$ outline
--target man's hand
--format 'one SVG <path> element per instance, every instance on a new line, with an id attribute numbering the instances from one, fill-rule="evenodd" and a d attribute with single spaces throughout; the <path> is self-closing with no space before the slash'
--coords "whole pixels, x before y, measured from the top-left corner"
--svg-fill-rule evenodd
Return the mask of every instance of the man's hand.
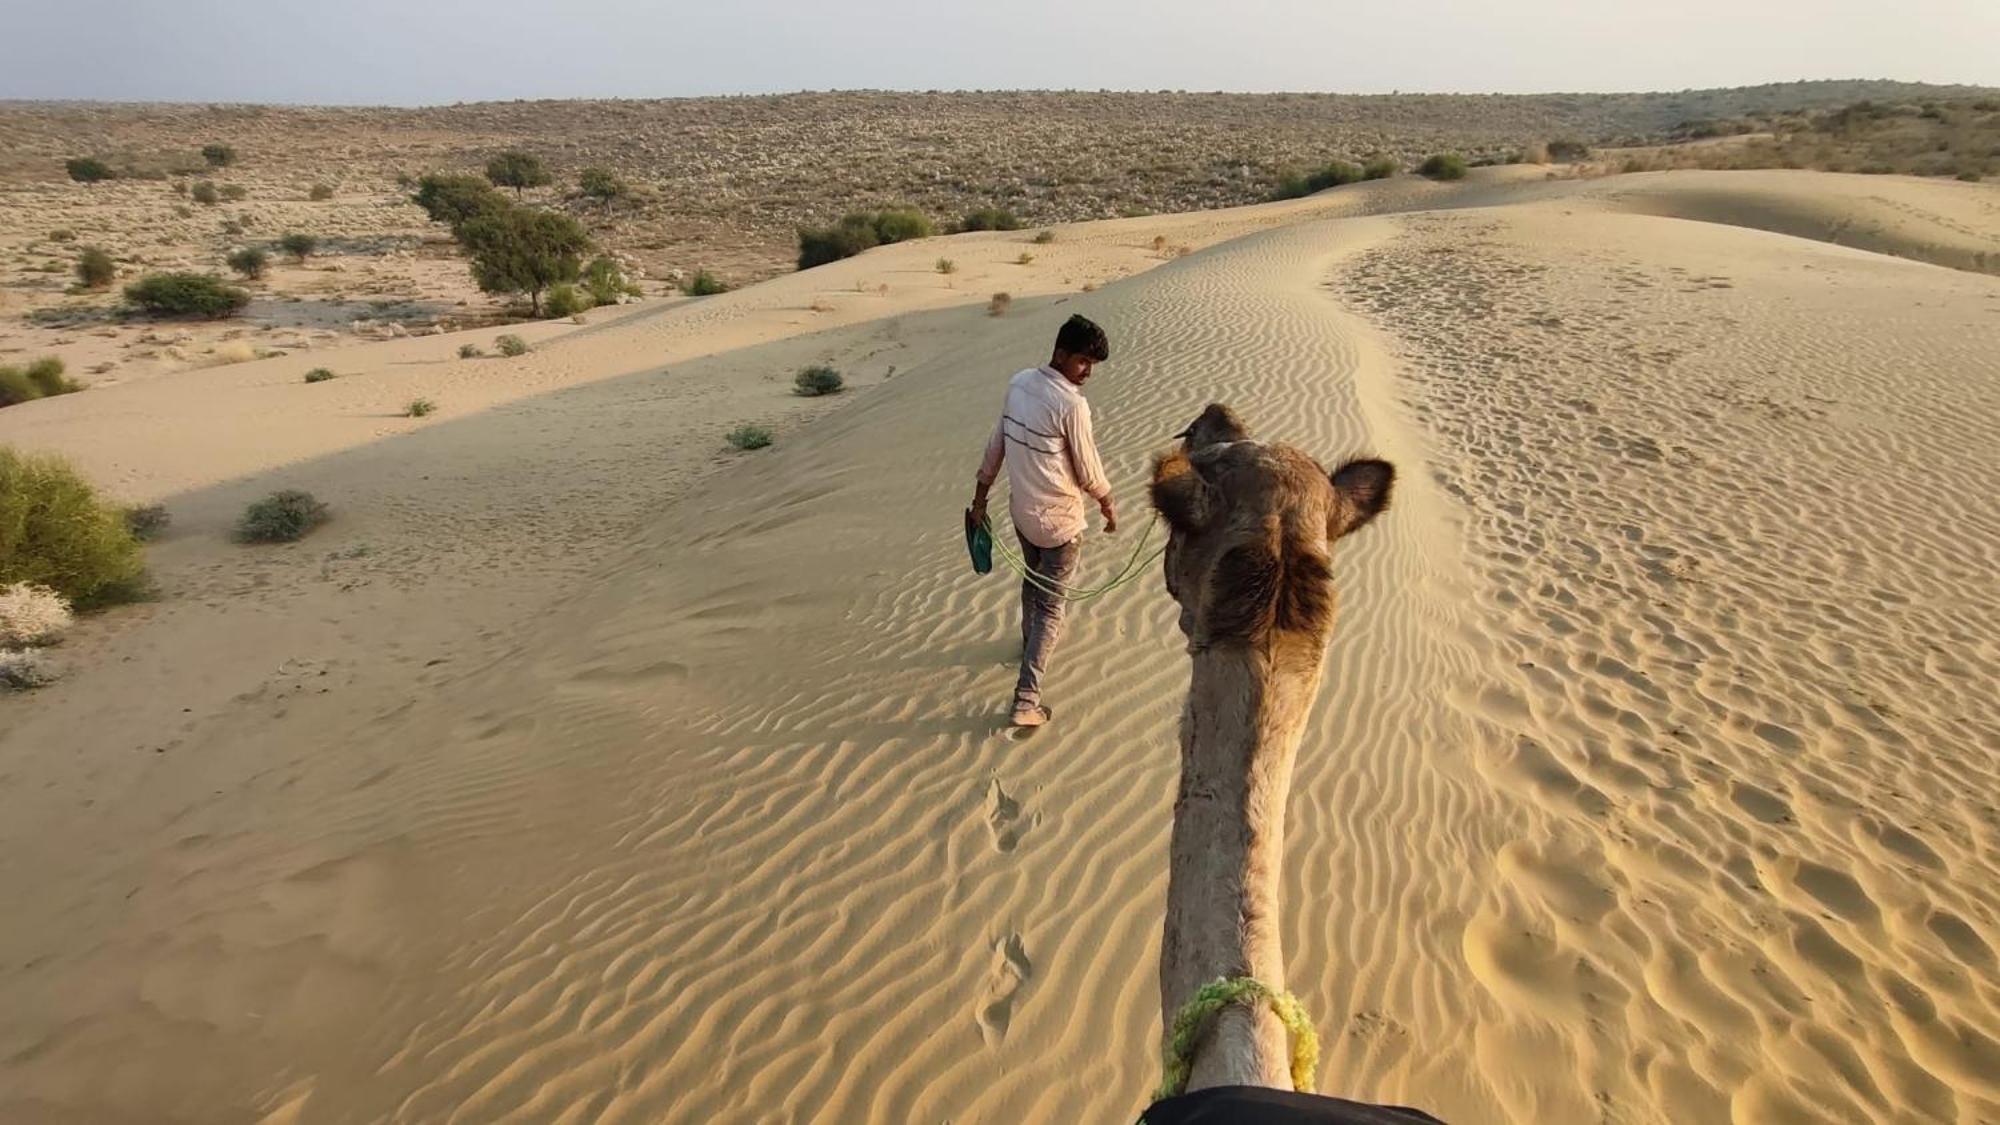
<path id="1" fill-rule="evenodd" d="M 1111 497 L 1108 495 L 1099 501 L 1100 510 L 1104 523 L 1104 529 L 1106 533 L 1115 533 L 1117 529 L 1117 517 L 1114 503 Z"/>
<path id="2" fill-rule="evenodd" d="M 988 488 L 984 486 L 978 486 L 975 490 L 970 506 L 971 510 L 976 522 L 984 525 L 988 519 L 987 507 L 988 503 Z"/>

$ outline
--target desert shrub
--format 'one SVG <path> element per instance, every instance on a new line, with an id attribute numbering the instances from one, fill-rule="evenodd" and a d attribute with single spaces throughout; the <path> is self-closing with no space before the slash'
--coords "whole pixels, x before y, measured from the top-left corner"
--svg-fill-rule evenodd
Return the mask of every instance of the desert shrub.
<path id="1" fill-rule="evenodd" d="M 989 301 L 988 312 L 990 316 L 998 317 L 1005 314 L 1011 306 L 1012 299 L 1010 294 L 1005 292 L 995 292 Z"/>
<path id="2" fill-rule="evenodd" d="M 0 584 L 29 583 L 54 590 L 82 609 L 138 594 L 143 580 L 142 554 L 119 509 L 101 501 L 92 487 L 70 465 L 53 457 L 28 457 L 0 447 Z"/>
<path id="3" fill-rule="evenodd" d="M 1968 182 L 1979 182 L 1984 178 L 1980 172 L 1972 170 L 1958 172 L 1955 178 L 1958 180 Z"/>
<path id="4" fill-rule="evenodd" d="M 1035 258 L 1034 254 L 1023 251 L 1017 258 L 1015 264 L 1023 266 L 1031 265 Z"/>
<path id="5" fill-rule="evenodd" d="M 957 268 L 954 260 L 945 257 L 941 257 L 936 260 L 935 269 L 940 274 L 948 275 L 955 272 Z"/>
<path id="6" fill-rule="evenodd" d="M 506 151 L 492 158 L 486 167 L 486 176 L 495 186 L 514 188 L 518 197 L 524 188 L 546 185 L 551 182 L 551 177 L 537 156 L 522 151 Z"/>
<path id="7" fill-rule="evenodd" d="M 839 372 L 830 366 L 815 365 L 804 368 L 796 374 L 794 382 L 795 394 L 806 397 L 816 397 L 836 393 L 843 389 L 844 381 Z"/>
<path id="8" fill-rule="evenodd" d="M 578 181 L 580 191 L 586 196 L 607 204 L 629 193 L 629 188 L 616 174 L 606 168 L 594 166 L 581 170 Z"/>
<path id="9" fill-rule="evenodd" d="M 22 368 L 13 366 L 0 366 L 0 408 L 16 405 L 44 397 Z"/>
<path id="10" fill-rule="evenodd" d="M 1371 159 L 1363 165 L 1362 171 L 1364 180 L 1374 180 L 1392 177 L 1400 171 L 1400 164 L 1394 157 L 1380 156 Z"/>
<path id="11" fill-rule="evenodd" d="M 53 589 L 25 582 L 0 586 L 0 648 L 14 648 L 55 643 L 73 622 L 68 600 Z"/>
<path id="12" fill-rule="evenodd" d="M 309 370 L 304 374 L 303 381 L 308 384 L 326 381 L 336 378 L 336 374 L 328 368 L 321 367 Z"/>
<path id="13" fill-rule="evenodd" d="M 219 188 L 220 199 L 233 202 L 244 200 L 247 196 L 247 189 L 241 184 L 225 184 Z"/>
<path id="14" fill-rule="evenodd" d="M 875 225 L 880 242 L 887 244 L 930 236 L 935 233 L 931 220 L 920 212 L 909 208 L 893 208 L 878 213 L 875 218 Z"/>
<path id="15" fill-rule="evenodd" d="M 127 528 L 135 538 L 143 542 L 150 542 L 160 537 L 171 523 L 171 517 L 164 505 L 153 504 L 132 507 L 125 510 L 124 515 Z"/>
<path id="16" fill-rule="evenodd" d="M 250 294 L 211 275 L 190 273 L 151 274 L 125 287 L 125 297 L 146 312 L 158 315 L 180 315 L 219 318 L 235 315 L 250 302 Z"/>
<path id="17" fill-rule="evenodd" d="M 195 183 L 190 192 L 190 197 L 196 202 L 206 205 L 214 205 L 220 202 L 221 197 L 216 185 L 211 181 L 206 180 Z"/>
<path id="18" fill-rule="evenodd" d="M 279 246 L 294 257 L 297 261 L 302 262 L 316 251 L 318 244 L 317 237 L 307 233 L 291 232 L 283 235 L 279 240 Z"/>
<path id="19" fill-rule="evenodd" d="M 744 424 L 731 431 L 726 438 L 730 445 L 742 452 L 764 448 L 772 444 L 772 435 L 766 427 Z"/>
<path id="20" fill-rule="evenodd" d="M 114 179 L 117 173 L 103 161 L 93 157 L 81 157 L 67 160 L 64 165 L 68 175 L 74 182 L 91 183 Z"/>
<path id="21" fill-rule="evenodd" d="M 1585 142 L 1572 138 L 1557 138 L 1547 143 L 1546 150 L 1549 159 L 1559 163 L 1571 163 L 1588 158 L 1591 152 L 1590 146 Z"/>
<path id="22" fill-rule="evenodd" d="M 46 237 L 51 241 L 60 243 L 74 241 L 77 236 L 74 231 L 66 228 L 57 228 L 47 232 Z"/>
<path id="23" fill-rule="evenodd" d="M 570 317 L 594 307 L 591 297 L 571 283 L 563 282 L 549 287 L 545 303 L 545 315 L 551 318 Z"/>
<path id="24" fill-rule="evenodd" d="M 115 279 L 116 265 L 107 251 L 97 247 L 87 247 L 82 250 L 75 268 L 79 283 L 88 289 L 105 289 Z"/>
<path id="25" fill-rule="evenodd" d="M 470 220 L 504 211 L 511 206 L 484 178 L 470 175 L 428 174 L 419 179 L 412 201 L 426 212 L 430 220 L 444 223 L 456 233 Z"/>
<path id="26" fill-rule="evenodd" d="M 262 247 L 251 246 L 241 248 L 230 253 L 225 260 L 229 267 L 247 279 L 257 279 L 263 277 L 268 267 L 269 253 Z"/>
<path id="27" fill-rule="evenodd" d="M 219 143 L 210 143 L 201 148 L 201 156 L 209 167 L 224 167 L 234 164 L 237 158 L 237 151 L 231 146 Z"/>
<path id="28" fill-rule="evenodd" d="M 1034 244 L 1049 244 L 1056 240 L 1056 234 L 1053 230 L 1045 229 L 1036 234 L 1031 240 Z"/>
<path id="29" fill-rule="evenodd" d="M 871 219 L 851 215 L 833 227 L 800 228 L 798 232 L 799 249 L 798 268 L 803 270 L 855 255 L 880 243 L 879 237 Z"/>
<path id="30" fill-rule="evenodd" d="M 485 354 L 478 345 L 471 343 L 463 343 L 458 350 L 458 358 L 465 359 L 480 358 Z"/>
<path id="31" fill-rule="evenodd" d="M 1433 180 L 1446 181 L 1462 179 L 1466 174 L 1467 166 L 1463 157 L 1453 153 L 1441 153 L 1428 156 L 1418 169 L 1419 174 Z"/>
<path id="32" fill-rule="evenodd" d="M 496 337 L 495 346 L 501 355 L 509 357 L 517 357 L 528 353 L 530 348 L 526 341 L 518 335 L 512 334 L 504 334 Z"/>
<path id="33" fill-rule="evenodd" d="M 312 201 L 323 201 L 330 200 L 334 194 L 334 190 L 332 186 L 322 183 L 316 183 L 310 189 L 308 198 Z"/>
<path id="34" fill-rule="evenodd" d="M 296 541 L 330 519 L 329 508 L 304 490 L 278 490 L 249 505 L 235 527 L 234 538 L 241 543 L 272 543 Z"/>
<path id="35" fill-rule="evenodd" d="M 608 305 L 617 303 L 618 299 L 633 288 L 624 277 L 617 261 L 608 256 L 600 256 L 595 258 L 584 267 L 581 276 L 582 283 L 595 305 Z"/>
<path id="36" fill-rule="evenodd" d="M 82 389 L 80 385 L 66 378 L 64 364 L 58 357 L 48 356 L 33 361 L 26 366 L 0 366 L 0 407 L 76 392 Z"/>
<path id="37" fill-rule="evenodd" d="M 693 275 L 682 282 L 681 287 L 684 294 L 691 296 L 703 296 L 719 294 L 728 291 L 729 286 L 723 282 L 707 269 L 699 269 Z"/>
<path id="38" fill-rule="evenodd" d="M 61 677 L 57 667 L 40 651 L 35 649 L 12 650 L 0 649 L 0 688 L 15 690 L 30 690 L 48 685 Z"/>
<path id="39" fill-rule="evenodd" d="M 984 207 L 972 210 L 965 215 L 959 226 L 961 232 L 978 231 L 1010 231 L 1020 229 L 1022 224 L 1018 218 L 1009 210 L 997 207 Z"/>
<path id="40" fill-rule="evenodd" d="M 1303 174 L 1295 173 L 1283 177 L 1273 194 L 1274 198 L 1282 199 L 1297 198 L 1330 188 L 1360 181 L 1364 178 L 1364 170 L 1359 166 L 1343 161 L 1333 161 L 1320 168 Z"/>
<path id="41" fill-rule="evenodd" d="M 418 418 L 424 417 L 435 411 L 436 405 L 431 399 L 417 398 L 406 404 L 403 414 L 407 417 Z"/>
<path id="42" fill-rule="evenodd" d="M 580 275 L 581 255 L 590 248 L 590 239 L 581 225 L 570 215 L 552 211 L 512 207 L 471 218 L 458 228 L 458 236 L 470 256 L 473 276 L 482 291 L 490 293 L 525 293 L 530 296 L 533 314 L 540 317 L 542 293 L 553 284 L 574 281 Z"/>

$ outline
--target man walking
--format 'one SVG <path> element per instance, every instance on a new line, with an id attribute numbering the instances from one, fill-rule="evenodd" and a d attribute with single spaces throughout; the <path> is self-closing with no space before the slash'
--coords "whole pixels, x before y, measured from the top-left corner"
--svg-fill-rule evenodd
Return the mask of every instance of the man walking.
<path id="1" fill-rule="evenodd" d="M 1048 721 L 1050 711 L 1041 704 L 1041 682 L 1063 623 L 1066 599 L 1041 587 L 1065 588 L 1076 568 L 1086 521 L 1085 497 L 1097 503 L 1107 532 L 1116 531 L 1116 512 L 1093 435 L 1090 407 L 1081 390 L 1096 364 L 1109 358 L 1108 338 L 1094 322 L 1076 314 L 1060 328 L 1049 364 L 1016 373 L 1010 381 L 1002 413 L 993 431 L 978 470 L 972 508 L 976 519 L 985 520 L 989 490 L 1004 462 L 1008 471 L 1010 513 L 1027 566 L 1042 582 L 1022 581 L 1022 656 L 1010 719 L 1016 727 L 1036 727 Z"/>

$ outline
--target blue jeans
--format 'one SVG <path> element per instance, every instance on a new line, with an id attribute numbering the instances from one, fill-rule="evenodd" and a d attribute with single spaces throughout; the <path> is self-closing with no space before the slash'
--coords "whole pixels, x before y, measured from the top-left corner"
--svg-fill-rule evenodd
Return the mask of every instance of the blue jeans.
<path id="1" fill-rule="evenodd" d="M 1023 650 L 1015 694 L 1016 704 L 1037 705 L 1040 701 L 1042 680 L 1055 644 L 1060 637 L 1066 608 L 1066 599 L 1046 592 L 1025 578 L 1022 584 L 1022 630 Z M 1046 548 L 1037 546 L 1016 534 L 1028 569 L 1048 582 L 1059 585 L 1067 584 L 1074 572 L 1080 555 L 1081 536 L 1057 547 Z"/>

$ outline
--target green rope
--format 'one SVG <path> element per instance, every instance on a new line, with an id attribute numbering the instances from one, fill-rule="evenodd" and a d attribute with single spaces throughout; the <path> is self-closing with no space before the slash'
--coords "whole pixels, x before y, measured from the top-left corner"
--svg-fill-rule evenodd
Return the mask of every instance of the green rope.
<path id="1" fill-rule="evenodd" d="M 1165 543 L 1149 555 L 1140 558 L 1160 521 L 1156 518 L 1149 524 L 1123 566 L 1105 584 L 1089 589 L 1079 589 L 1049 578 L 1034 571 L 1016 548 L 1001 536 L 994 533 L 989 519 L 983 524 L 992 540 L 997 555 L 1025 581 L 1048 594 L 1072 601 L 1085 601 L 1104 595 L 1139 578 L 1146 567 L 1163 555 L 1166 549 Z"/>
<path id="2" fill-rule="evenodd" d="M 1314 1088 L 1319 1049 L 1316 1032 L 1298 999 L 1288 991 L 1276 991 L 1251 976 L 1219 978 L 1201 987 L 1175 1014 L 1170 1035 L 1163 1051 L 1163 1079 L 1155 1100 L 1176 1096 L 1184 1092 L 1190 1075 L 1193 1047 L 1206 1021 L 1227 1005 L 1239 1003 L 1249 1005 L 1268 1004 L 1288 1031 L 1291 1041 L 1291 1076 L 1295 1090 L 1310 1093 Z"/>

